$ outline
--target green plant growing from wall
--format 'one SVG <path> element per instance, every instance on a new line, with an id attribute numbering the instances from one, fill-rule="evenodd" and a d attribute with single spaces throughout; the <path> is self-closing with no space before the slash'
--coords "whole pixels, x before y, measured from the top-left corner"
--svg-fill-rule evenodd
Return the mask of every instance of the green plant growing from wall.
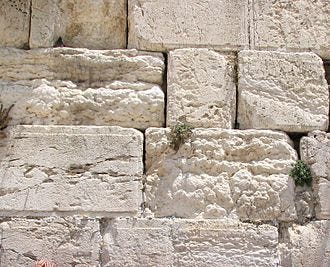
<path id="1" fill-rule="evenodd" d="M 295 164 L 292 165 L 293 167 L 290 172 L 289 174 L 294 180 L 296 185 L 303 186 L 306 184 L 306 185 L 311 186 L 312 182 L 312 176 L 311 171 L 309 167 L 306 163 L 301 160 L 297 160 Z"/>
<path id="2" fill-rule="evenodd" d="M 170 138 L 170 146 L 176 151 L 178 151 L 181 145 L 185 143 L 191 136 L 193 127 L 187 123 L 185 122 L 178 122 L 175 126 L 171 127 Z"/>

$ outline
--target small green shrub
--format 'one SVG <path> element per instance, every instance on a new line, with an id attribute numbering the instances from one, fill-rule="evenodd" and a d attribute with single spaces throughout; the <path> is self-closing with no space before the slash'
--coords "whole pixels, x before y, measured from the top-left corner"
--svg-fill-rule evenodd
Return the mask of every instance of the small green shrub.
<path id="1" fill-rule="evenodd" d="M 292 165 L 293 167 L 290 172 L 289 174 L 294 180 L 296 185 L 302 186 L 305 184 L 309 186 L 311 186 L 312 182 L 312 176 L 311 171 L 309 167 L 306 163 L 301 160 L 299 160 L 294 164 Z"/>
<path id="2" fill-rule="evenodd" d="M 4 108 L 3 104 L 1 102 L 0 107 L 0 130 L 4 130 L 8 125 L 8 121 L 9 122 L 11 118 L 9 117 L 9 113 L 13 106 L 14 106 L 13 104 L 8 108 Z"/>
<path id="3" fill-rule="evenodd" d="M 191 136 L 193 127 L 192 126 L 188 124 L 183 122 L 180 122 L 175 125 L 176 126 L 171 127 L 170 140 L 170 144 L 172 148 L 176 151 L 178 151 L 181 145 L 187 141 L 190 137 Z"/>

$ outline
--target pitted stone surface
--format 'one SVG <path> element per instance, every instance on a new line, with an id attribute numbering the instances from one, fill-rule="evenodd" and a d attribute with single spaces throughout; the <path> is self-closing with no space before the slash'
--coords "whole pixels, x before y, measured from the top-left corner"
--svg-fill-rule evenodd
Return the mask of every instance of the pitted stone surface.
<path id="1" fill-rule="evenodd" d="M 240 129 L 246 129 L 250 128 L 261 129 L 272 129 L 281 130 L 289 132 L 307 132 L 313 130 L 324 130 L 328 128 L 329 116 L 329 95 L 327 83 L 324 76 L 324 70 L 322 60 L 316 55 L 312 53 L 289 53 L 273 52 L 251 51 L 241 51 L 238 56 L 239 68 L 238 97 L 238 121 Z"/>
<path id="2" fill-rule="evenodd" d="M 292 51 L 312 51 L 318 53 L 321 57 L 330 59 L 330 6 L 328 0 L 308 1 L 310 0 L 292 1 L 280 1 L 254 0 L 252 8 L 252 19 L 251 23 L 252 45 L 252 49 L 278 49 Z"/>
<path id="3" fill-rule="evenodd" d="M 195 127 L 206 127 L 233 128 L 235 123 L 236 107 L 236 89 L 233 59 L 210 50 L 206 49 L 179 49 L 169 53 L 167 100 L 167 126 L 174 126 L 180 119 L 180 117 L 184 117 L 189 124 Z"/>
<path id="4" fill-rule="evenodd" d="M 39 49 L 28 51 L 23 51 L 12 49 L 0 49 L 0 94 L 2 102 L 7 106 L 15 104 L 10 114 L 12 118 L 10 124 L 34 124 L 115 125 L 142 129 L 152 126 L 162 126 L 164 122 L 164 94 L 161 88 L 164 65 L 162 54 L 139 52 L 132 50 L 124 50 L 102 51 L 79 49 L 59 48 L 55 49 Z"/>
<path id="5" fill-rule="evenodd" d="M 9 47 L 13 47 L 22 48 L 28 47 L 29 41 L 29 34 L 30 12 L 30 1 L 24 0 L 1 0 L 0 5 L 0 46 Z"/>
<path id="6" fill-rule="evenodd" d="M 318 204 L 316 208 L 316 215 L 318 219 L 330 219 L 330 203 L 329 199 L 330 193 L 330 133 L 323 132 L 319 131 L 315 131 L 309 133 L 307 137 L 302 137 L 300 144 L 300 150 L 301 158 L 311 167 L 313 178 L 313 188 L 317 195 L 318 200 Z"/>
<path id="7" fill-rule="evenodd" d="M 296 153 L 292 147 L 289 138 L 283 133 L 270 131 L 252 130 L 194 129 L 191 140 L 184 143 L 177 152 L 170 148 L 169 143 L 170 129 L 149 128 L 146 132 L 146 166 L 147 170 L 146 187 L 146 205 L 158 217 L 177 216 L 175 217 L 192 218 L 200 217 L 207 218 L 239 218 L 243 220 L 290 220 L 296 218 L 294 203 L 294 187 L 292 179 L 288 175 L 291 165 L 297 158 Z"/>
<path id="8" fill-rule="evenodd" d="M 84 47 L 92 49 L 109 49 L 126 48 L 127 10 L 127 0 L 100 0 L 96 1 L 92 0 L 32 0 L 32 9 L 31 34 L 30 41 L 31 47 L 52 47 L 60 44 L 56 43 L 60 36 L 65 46 L 76 47 Z"/>
<path id="9" fill-rule="evenodd" d="M 156 51 L 166 51 L 171 49 L 189 47 L 205 47 L 223 50 L 232 50 L 236 51 L 241 48 L 248 48 L 248 0 L 208 0 L 204 1 L 196 0 L 171 0 L 167 1 L 159 0 L 129 0 L 128 5 L 129 32 L 128 43 L 129 47 L 143 50 Z"/>
<path id="10" fill-rule="evenodd" d="M 107 226 L 103 237 L 102 266 L 206 266 L 273 266 L 278 260 L 276 248 L 277 246 L 277 228 L 267 225 L 256 226 L 251 224 L 217 220 L 205 220 L 201 221 L 187 220 L 138 219 L 124 220 L 120 219 L 110 222 Z"/>
<path id="11" fill-rule="evenodd" d="M 3 218 L 0 223 L 1 239 L 1 252 L 0 259 L 1 266 L 35 266 L 36 260 L 43 259 L 48 259 L 57 266 L 98 266 L 100 243 L 101 237 L 99 231 L 99 224 L 97 220 L 71 217 L 62 218 L 54 217 L 48 217 L 43 219 Z"/>
<path id="12" fill-rule="evenodd" d="M 79 213 L 111 216 L 113 214 L 136 214 L 141 202 L 140 181 L 143 171 L 142 156 L 143 138 L 142 134 L 136 130 L 117 127 L 49 126 L 17 126 L 9 129 L 7 138 L 1 140 L 0 155 L 1 159 L 0 168 L 0 216 L 14 215 L 47 215 L 53 212 L 60 212 Z"/>

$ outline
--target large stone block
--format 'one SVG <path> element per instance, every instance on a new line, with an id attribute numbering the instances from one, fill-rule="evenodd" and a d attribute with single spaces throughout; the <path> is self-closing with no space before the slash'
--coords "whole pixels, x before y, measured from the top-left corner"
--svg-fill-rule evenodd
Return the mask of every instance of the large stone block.
<path id="1" fill-rule="evenodd" d="M 2 0 L 0 3 L 0 46 L 14 47 L 21 48 L 27 48 L 29 43 L 30 12 L 30 1 L 24 0 Z"/>
<path id="2" fill-rule="evenodd" d="M 294 203 L 294 187 L 292 179 L 288 175 L 292 164 L 297 158 L 296 151 L 292 148 L 290 139 L 283 133 L 270 131 L 252 130 L 194 129 L 192 135 L 191 140 L 182 145 L 176 153 L 170 146 L 170 129 L 149 128 L 146 132 L 146 166 L 147 170 L 146 187 L 146 206 L 158 217 L 177 216 L 175 217 L 192 218 L 200 217 L 207 218 L 239 218 L 243 220 L 291 220 L 296 218 Z"/>
<path id="3" fill-rule="evenodd" d="M 171 220 L 167 219 L 163 220 L 159 219 L 150 220 L 146 219 L 130 220 L 115 220 L 111 222 L 106 226 L 103 237 L 102 266 L 206 266 L 274 266 L 278 261 L 277 250 L 277 228 L 269 225 L 256 226 L 251 224 L 217 220 L 206 220 L 202 221 L 188 220 Z"/>
<path id="4" fill-rule="evenodd" d="M 0 219 L 1 243 L 1 247 L 0 262 L 1 266 L 35 266 L 36 260 L 43 259 L 48 259 L 57 266 L 98 266 L 99 254 L 101 237 L 99 230 L 99 223 L 97 220 L 89 219 L 68 217 L 64 218 L 52 217 L 48 217 L 43 219 L 30 219 L 14 218 L 10 219 L 6 218 Z"/>
<path id="5" fill-rule="evenodd" d="M 330 59 L 330 6 L 328 0 L 309 1 L 309 0 L 292 1 L 288 0 L 281 1 L 253 0 L 252 11 L 251 32 L 252 48 L 257 49 L 278 49 L 290 51 L 312 51 L 318 53 L 321 57 Z"/>
<path id="6" fill-rule="evenodd" d="M 241 51 L 238 56 L 239 68 L 238 99 L 238 122 L 241 129 L 253 128 L 260 129 L 275 129 L 290 132 L 307 132 L 313 130 L 327 130 L 329 119 L 328 115 L 329 111 L 329 93 L 327 83 L 324 76 L 324 70 L 322 60 L 316 55 L 312 53 L 289 53 L 273 52 L 251 51 Z"/>
<path id="7" fill-rule="evenodd" d="M 196 0 L 171 0 L 167 1 L 159 0 L 129 0 L 128 7 L 129 30 L 128 45 L 131 48 L 155 51 L 165 51 L 176 48 L 193 47 L 205 47 L 223 50 L 236 50 L 248 47 L 248 0 L 208 0 L 204 1 Z"/>
<path id="8" fill-rule="evenodd" d="M 55 213 L 75 214 L 80 213 L 98 216 L 133 215 L 138 212 L 141 201 L 141 186 L 140 181 L 143 171 L 142 155 L 143 139 L 142 133 L 136 130 L 117 127 L 49 126 L 17 126 L 10 129 L 7 138 L 1 140 L 0 157 L 0 216 L 14 215 L 38 215 L 42 216 Z"/>
<path id="9" fill-rule="evenodd" d="M 97 1 L 91 0 L 32 0 L 32 9 L 31 30 L 30 43 L 31 47 L 51 47 L 62 44 L 57 43 L 58 39 L 61 38 L 65 46 L 76 47 L 86 47 L 92 49 L 107 49 L 126 48 L 127 12 L 127 0 L 101 0 Z"/>
<path id="10" fill-rule="evenodd" d="M 330 219 L 330 203 L 329 199 L 330 193 L 330 133 L 318 131 L 310 132 L 307 137 L 302 137 L 300 144 L 300 149 L 301 157 L 311 168 L 313 176 L 313 187 L 318 199 L 318 204 L 316 208 L 316 217 L 319 219 Z"/>
<path id="11" fill-rule="evenodd" d="M 168 76 L 167 101 L 167 125 L 172 126 L 183 117 L 190 124 L 195 127 L 209 127 L 230 128 L 234 127 L 236 112 L 236 90 L 234 66 L 234 60 L 229 57 L 207 49 L 179 49 L 169 53 Z"/>
<path id="12" fill-rule="evenodd" d="M 164 60 L 162 54 L 139 52 L 132 50 L 101 51 L 82 49 L 56 48 L 58 49 L 39 49 L 28 51 L 23 51 L 12 49 L 0 49 L 0 91 L 1 101 L 7 106 L 15 104 L 10 114 L 12 118 L 11 124 L 57 124 L 78 125 L 82 124 L 93 125 L 114 125 L 144 129 L 151 126 L 161 127 L 164 123 L 164 95 L 161 86 L 163 80 Z"/>

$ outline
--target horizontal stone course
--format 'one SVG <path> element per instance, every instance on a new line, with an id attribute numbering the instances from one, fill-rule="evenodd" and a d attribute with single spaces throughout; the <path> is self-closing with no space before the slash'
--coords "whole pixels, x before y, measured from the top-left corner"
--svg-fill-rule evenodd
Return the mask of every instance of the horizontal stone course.
<path id="1" fill-rule="evenodd" d="M 143 134 L 135 130 L 116 127 L 97 127 L 33 126 L 16 126 L 8 130 L 8 137 L 1 140 L 0 157 L 0 216 L 14 215 L 33 216 L 46 216 L 54 213 L 63 214 L 89 214 L 93 216 L 135 215 L 138 211 L 141 203 L 141 179 L 143 171 L 142 155 L 143 143 Z"/>
<path id="2" fill-rule="evenodd" d="M 294 187 L 292 179 L 288 176 L 292 163 L 297 159 L 297 155 L 291 144 L 290 139 L 284 134 L 279 132 L 256 130 L 250 130 L 198 129 L 193 130 L 191 140 L 186 141 L 177 152 L 170 147 L 170 129 L 149 128 L 146 132 L 146 204 L 156 217 L 166 217 L 171 216 L 183 218 L 238 218 L 242 220 L 292 220 L 296 218 L 294 203 Z"/>

